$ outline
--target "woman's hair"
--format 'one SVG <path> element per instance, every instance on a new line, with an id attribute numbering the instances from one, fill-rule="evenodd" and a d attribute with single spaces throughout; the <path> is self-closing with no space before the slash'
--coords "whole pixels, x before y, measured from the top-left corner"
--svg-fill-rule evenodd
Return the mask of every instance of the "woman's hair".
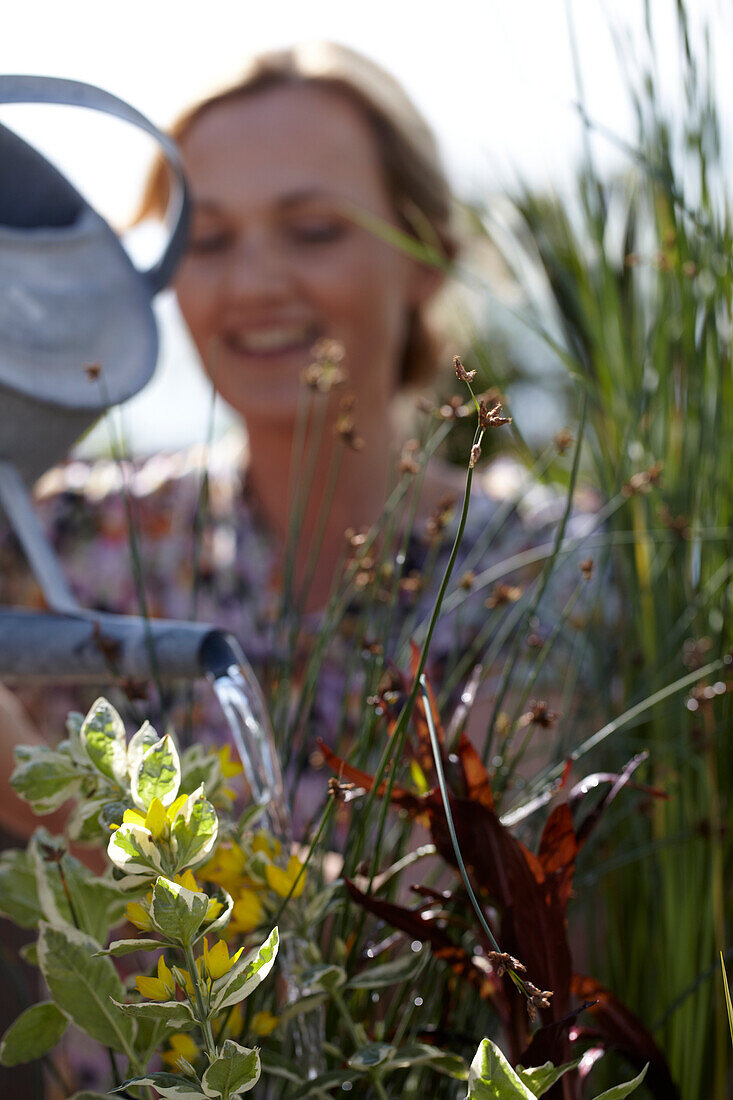
<path id="1" fill-rule="evenodd" d="M 352 102 L 365 118 L 374 138 L 390 199 L 402 229 L 439 252 L 447 262 L 456 257 L 457 245 L 452 223 L 452 197 L 433 134 L 399 83 L 377 64 L 354 50 L 330 42 L 319 42 L 261 54 L 252 59 L 238 81 L 202 100 L 182 114 L 169 130 L 174 139 L 181 142 L 195 122 L 214 107 L 282 86 L 307 84 L 332 90 Z M 419 384 L 431 378 L 437 365 L 438 345 L 422 309 L 415 308 L 410 315 L 405 346 L 399 374 L 400 388 Z M 163 216 L 169 197 L 169 178 L 163 157 L 155 162 L 147 182 L 138 217 Z"/>

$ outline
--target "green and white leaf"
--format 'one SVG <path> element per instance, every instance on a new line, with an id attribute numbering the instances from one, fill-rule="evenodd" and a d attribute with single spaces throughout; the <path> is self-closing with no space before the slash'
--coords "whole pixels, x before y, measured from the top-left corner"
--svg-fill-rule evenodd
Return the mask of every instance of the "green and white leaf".
<path id="1" fill-rule="evenodd" d="M 458 1080 L 468 1080 L 469 1068 L 464 1059 L 459 1056 L 444 1051 L 437 1047 L 416 1043 L 400 1047 L 390 1059 L 390 1068 L 396 1069 L 428 1064 L 437 1071 Z"/>
<path id="2" fill-rule="evenodd" d="M 60 863 L 44 859 L 43 844 L 58 846 L 59 841 L 44 830 L 37 830 L 29 844 L 30 862 L 35 872 L 37 894 L 45 919 L 51 924 L 73 928 L 79 925 L 81 930 L 100 942 L 105 942 L 109 927 L 121 918 L 125 903 L 117 884 L 110 879 L 98 878 L 79 861 L 67 854 L 62 855 Z M 61 870 L 74 904 L 73 913 L 63 886 Z"/>
<path id="3" fill-rule="evenodd" d="M 302 987 L 312 993 L 340 988 L 346 984 L 347 976 L 343 968 L 334 964 L 317 964 L 306 969 L 301 973 L 299 980 Z"/>
<path id="4" fill-rule="evenodd" d="M 27 851 L 16 849 L 12 849 L 0 854 L 0 915 L 5 916 L 20 928 L 36 928 L 43 914 L 38 897 L 35 872 Z"/>
<path id="5" fill-rule="evenodd" d="M 515 1071 L 522 1081 L 533 1093 L 538 1098 L 545 1094 L 552 1086 L 559 1079 L 566 1073 L 577 1068 L 580 1063 L 580 1059 L 556 1067 L 549 1061 L 540 1066 L 525 1068 L 517 1066 Z"/>
<path id="6" fill-rule="evenodd" d="M 117 799 L 118 800 L 106 801 L 100 812 L 100 824 L 108 838 L 112 826 L 120 826 L 123 820 L 125 810 L 131 807 L 124 801 Z"/>
<path id="7" fill-rule="evenodd" d="M 156 950 L 171 945 L 156 939 L 139 938 L 137 939 L 127 939 L 112 941 L 107 949 L 96 953 L 99 957 L 107 955 L 114 957 L 121 957 L 141 951 L 146 952 Z"/>
<path id="8" fill-rule="evenodd" d="M 215 1098 L 224 1097 L 228 1100 L 251 1090 L 259 1080 L 261 1068 L 258 1050 L 243 1047 L 231 1040 L 226 1040 L 221 1049 L 219 1056 L 205 1071 L 202 1078 L 203 1089 L 207 1097 Z"/>
<path id="9" fill-rule="evenodd" d="M 151 912 L 151 917 L 157 929 L 169 940 L 189 947 L 205 918 L 209 900 L 205 893 L 192 891 L 165 877 L 159 877 L 154 885 Z"/>
<path id="10" fill-rule="evenodd" d="M 348 980 L 347 989 L 376 989 L 403 982 L 413 980 L 419 975 L 424 968 L 430 956 L 430 950 L 424 947 L 420 952 L 416 953 L 412 951 L 386 963 L 367 968 L 363 971 Z"/>
<path id="11" fill-rule="evenodd" d="M 42 921 L 39 942 L 39 964 L 50 992 L 60 1010 L 97 1042 L 134 1058 L 135 1021 L 120 1011 L 114 1002 L 124 998 L 124 988 L 110 959 L 93 957 L 101 946 L 92 938 L 74 929 L 52 927 Z"/>
<path id="12" fill-rule="evenodd" d="M 284 1025 L 294 1018 L 303 1015 L 320 1007 L 328 1002 L 328 994 L 324 992 L 315 994 L 311 996 L 305 995 L 299 996 L 290 1004 L 285 1007 L 280 1013 L 280 1021 Z"/>
<path id="13" fill-rule="evenodd" d="M 193 745 L 186 749 L 181 758 L 181 778 L 180 791 L 190 793 L 203 784 L 208 792 L 214 791 L 222 779 L 221 766 L 218 754 L 205 751 L 201 745 Z"/>
<path id="14" fill-rule="evenodd" d="M 84 744 L 81 737 L 81 730 L 84 720 L 84 715 L 77 711 L 71 711 L 67 716 L 65 724 L 68 740 L 69 751 L 72 758 L 77 764 L 88 769 L 90 761 Z"/>
<path id="15" fill-rule="evenodd" d="M 137 772 L 143 757 L 148 750 L 160 740 L 158 733 L 149 721 L 145 720 L 140 728 L 132 737 L 127 747 L 127 768 L 130 779 Z"/>
<path id="16" fill-rule="evenodd" d="M 179 789 L 181 773 L 179 756 L 173 739 L 165 734 L 161 739 L 147 749 L 130 775 L 132 799 L 144 813 L 156 796 L 166 808 L 174 802 Z"/>
<path id="17" fill-rule="evenodd" d="M 279 936 L 277 926 L 264 943 L 245 957 L 240 959 L 230 971 L 214 982 L 212 987 L 210 1016 L 215 1015 L 224 1009 L 242 1001 L 267 977 L 274 964 L 279 945 Z"/>
<path id="18" fill-rule="evenodd" d="M 196 1020 L 187 1002 L 174 1000 L 132 1003 L 125 1003 L 113 998 L 113 1003 L 120 1012 L 131 1020 L 140 1018 L 145 1020 L 162 1021 L 175 1030 L 188 1030 L 196 1025 Z"/>
<path id="19" fill-rule="evenodd" d="M 11 777 L 11 785 L 17 794 L 30 804 L 36 814 L 41 815 L 53 812 L 61 807 L 69 799 L 77 796 L 81 788 L 82 778 L 77 767 L 70 757 L 43 747 L 33 747 L 31 756 L 17 766 Z"/>
<path id="20" fill-rule="evenodd" d="M 82 799 L 77 802 L 67 823 L 66 830 L 70 839 L 80 842 L 86 842 L 109 836 L 109 828 L 99 820 L 101 812 L 108 803 L 108 799 L 103 797 L 94 799 Z"/>
<path id="21" fill-rule="evenodd" d="M 5 1033 L 0 1044 L 0 1064 L 10 1067 L 39 1058 L 58 1043 L 67 1027 L 68 1021 L 53 1001 L 44 1001 L 31 1006 L 21 1013 Z"/>
<path id="22" fill-rule="evenodd" d="M 367 1072 L 388 1062 L 396 1052 L 394 1047 L 385 1043 L 373 1042 L 362 1048 L 349 1058 L 347 1063 L 349 1067 L 360 1072 Z"/>
<path id="23" fill-rule="evenodd" d="M 43 919 L 54 925 L 64 925 L 74 928 L 75 924 L 63 885 L 58 864 L 45 858 L 42 846 L 57 848 L 60 853 L 63 849 L 59 844 L 60 838 L 54 838 L 46 829 L 37 829 L 28 844 L 29 864 L 34 872 L 37 895 Z"/>
<path id="24" fill-rule="evenodd" d="M 233 900 L 226 890 L 218 886 L 212 895 L 212 898 L 219 901 L 223 906 L 222 910 L 214 920 L 207 924 L 203 925 L 193 941 L 194 944 L 205 935 L 216 932 L 221 932 L 229 922 L 233 909 Z"/>
<path id="25" fill-rule="evenodd" d="M 212 804 L 206 799 L 204 788 L 201 786 L 189 796 L 172 823 L 171 830 L 172 845 L 175 851 L 178 872 L 193 867 L 204 861 L 214 848 L 218 832 L 218 817 Z"/>
<path id="26" fill-rule="evenodd" d="M 156 875 L 165 873 L 162 862 L 161 856 L 149 830 L 143 826 L 132 822 L 121 825 L 111 836 L 107 850 L 110 859 L 119 869 L 130 875 Z"/>
<path id="27" fill-rule="evenodd" d="M 536 1100 L 535 1094 L 522 1082 L 501 1051 L 490 1039 L 483 1039 L 471 1064 L 469 1072 L 468 1091 L 466 1100 Z"/>
<path id="28" fill-rule="evenodd" d="M 648 1063 L 635 1078 L 627 1082 L 615 1086 L 596 1097 L 595 1100 L 623 1100 L 636 1090 L 643 1081 L 647 1073 Z"/>
<path id="29" fill-rule="evenodd" d="M 121 717 L 112 705 L 105 698 L 99 698 L 95 702 L 84 719 L 80 732 L 80 739 L 92 764 L 106 777 L 121 786 L 125 786 L 127 779 L 127 753 L 125 729 Z"/>
<path id="30" fill-rule="evenodd" d="M 163 1072 L 155 1072 L 148 1075 L 129 1079 L 116 1088 L 111 1090 L 111 1094 L 123 1091 L 136 1086 L 154 1086 L 161 1096 L 168 1100 L 198 1100 L 207 1095 L 197 1081 L 175 1074 Z"/>

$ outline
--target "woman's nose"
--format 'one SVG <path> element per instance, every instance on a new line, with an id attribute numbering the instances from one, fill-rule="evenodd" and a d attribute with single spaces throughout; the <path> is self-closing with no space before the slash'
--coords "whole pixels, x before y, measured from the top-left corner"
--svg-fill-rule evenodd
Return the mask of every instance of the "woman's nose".
<path id="1" fill-rule="evenodd" d="M 287 295 L 292 284 L 287 266 L 278 249 L 265 236 L 253 235 L 239 239 L 230 251 L 224 275 L 224 288 L 228 297 L 239 302 L 255 303 L 271 301 Z"/>

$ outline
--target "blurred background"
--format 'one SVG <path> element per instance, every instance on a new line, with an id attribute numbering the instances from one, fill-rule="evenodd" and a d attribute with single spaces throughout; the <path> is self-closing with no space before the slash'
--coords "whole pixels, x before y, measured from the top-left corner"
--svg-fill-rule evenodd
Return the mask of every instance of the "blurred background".
<path id="1" fill-rule="evenodd" d="M 503 198 L 521 185 L 540 195 L 571 191 L 587 134 L 578 112 L 579 77 L 588 117 L 602 130 L 590 133 L 596 170 L 606 177 L 627 171 L 631 162 L 619 143 L 634 140 L 635 121 L 627 74 L 650 63 L 648 24 L 656 55 L 656 94 L 673 116 L 683 95 L 675 4 L 672 0 L 513 0 L 454 0 L 448 7 L 375 0 L 368 5 L 318 0 L 254 5 L 250 0 L 212 0 L 205 6 L 192 0 L 128 0 L 124 5 L 75 0 L 62 5 L 46 0 L 5 7 L 0 45 L 0 71 L 66 76 L 97 84 L 132 103 L 163 128 L 192 100 L 235 77 L 249 53 L 325 36 L 359 48 L 397 75 L 436 130 L 458 197 L 501 218 Z M 457 351 L 477 337 L 489 345 L 524 435 L 535 448 L 563 426 L 567 413 L 562 367 L 513 315 L 522 304 L 514 281 L 489 246 L 467 257 L 467 264 L 480 278 L 469 278 L 460 303 L 449 301 L 443 307 L 463 319 L 456 327 Z M 153 143 L 124 124 L 72 108 L 0 105 L 0 118 L 54 160 L 116 227 L 132 223 Z M 210 410 L 209 392 L 179 317 L 171 293 L 157 301 L 163 347 L 155 380 L 122 411 L 126 441 L 137 456 L 206 439 Z M 691 33 L 701 46 L 703 24 L 711 25 L 710 65 L 724 136 L 732 132 L 733 72 L 727 61 L 733 41 L 733 9 L 721 0 L 696 0 L 688 12 Z M 161 230 L 148 224 L 126 234 L 130 251 L 143 263 L 160 248 Z M 84 453 L 97 453 L 108 446 L 104 424 L 81 445 Z M 232 426 L 232 416 L 219 399 L 215 430 L 218 435 Z M 729 143 L 720 160 L 730 166 Z"/>

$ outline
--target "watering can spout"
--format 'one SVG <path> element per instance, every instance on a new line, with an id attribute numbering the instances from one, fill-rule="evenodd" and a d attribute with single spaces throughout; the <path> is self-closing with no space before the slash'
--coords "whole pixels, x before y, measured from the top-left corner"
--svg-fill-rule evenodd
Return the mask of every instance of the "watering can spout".
<path id="1" fill-rule="evenodd" d="M 224 632 L 206 624 L 165 620 L 146 620 L 134 617 L 82 611 L 76 613 L 36 612 L 12 608 L 0 609 L 0 681 L 12 686 L 23 683 L 107 684 L 111 681 L 144 680 L 156 675 L 164 682 L 202 678 L 209 674 L 209 652 L 230 653 L 230 664 L 236 660 Z"/>

